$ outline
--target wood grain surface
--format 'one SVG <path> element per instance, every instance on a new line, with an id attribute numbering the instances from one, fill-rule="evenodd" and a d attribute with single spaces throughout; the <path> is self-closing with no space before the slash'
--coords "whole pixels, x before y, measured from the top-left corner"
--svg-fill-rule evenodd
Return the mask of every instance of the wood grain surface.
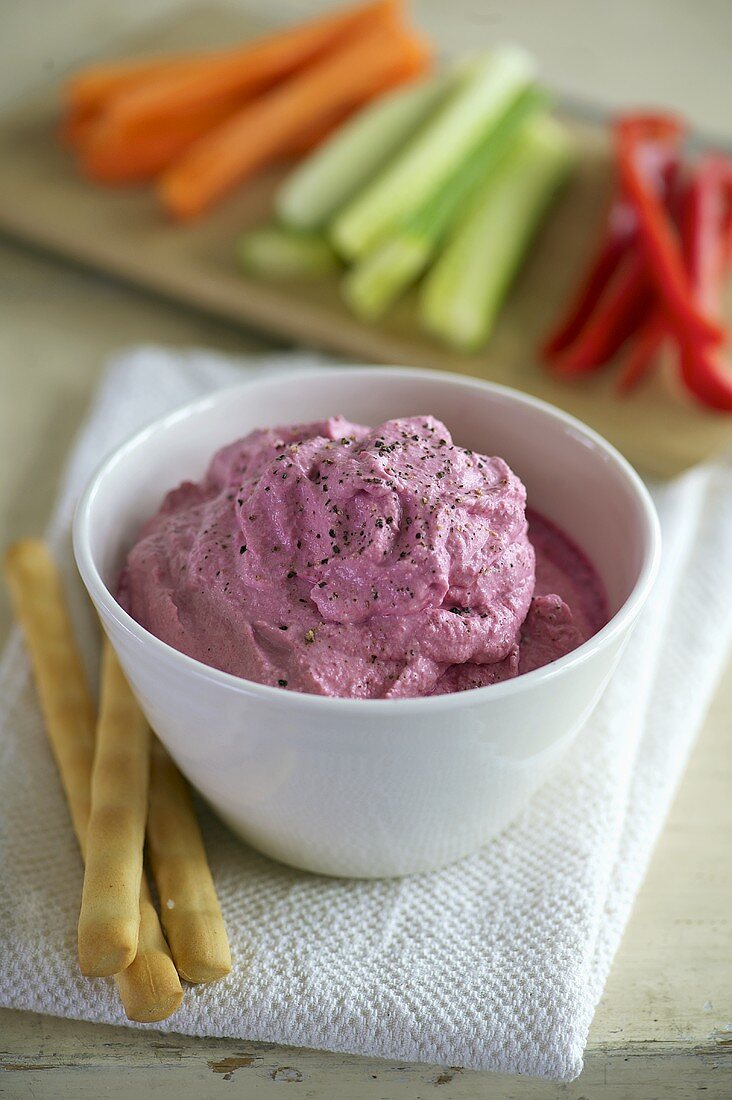
<path id="1" fill-rule="evenodd" d="M 612 165 L 607 130 L 603 125 L 568 119 L 580 152 L 577 171 L 556 205 L 514 287 L 488 347 L 481 354 L 467 356 L 445 350 L 419 331 L 414 315 L 414 295 L 405 299 L 380 326 L 368 326 L 351 317 L 341 302 L 336 278 L 312 284 L 269 283 L 242 276 L 236 269 L 233 244 L 240 231 L 269 217 L 272 193 L 283 171 L 269 172 L 245 186 L 203 220 L 184 226 L 172 224 L 161 212 L 149 189 L 115 190 L 93 187 L 80 178 L 70 157 L 54 138 L 59 115 L 56 87 L 7 115 L 0 123 L 0 229 L 166 297 L 267 332 L 365 362 L 402 363 L 458 371 L 516 387 L 558 405 L 595 427 L 647 474 L 672 475 L 732 443 L 732 419 L 691 405 L 681 394 L 669 365 L 630 399 L 617 398 L 613 367 L 581 381 L 558 382 L 538 363 L 534 349 L 559 313 L 594 245 L 612 183 Z M 251 32 L 251 26 L 228 9 L 195 8 L 118 50 L 123 54 L 233 41 Z"/>

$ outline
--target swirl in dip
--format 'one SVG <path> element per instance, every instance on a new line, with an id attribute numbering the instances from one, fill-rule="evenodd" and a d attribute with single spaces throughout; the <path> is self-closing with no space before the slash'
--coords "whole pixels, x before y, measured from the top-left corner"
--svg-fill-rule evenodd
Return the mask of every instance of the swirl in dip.
<path id="1" fill-rule="evenodd" d="M 185 482 L 168 494 L 159 512 L 146 524 L 128 557 L 120 579 L 118 601 L 141 625 L 176 649 L 214 667 L 251 680 L 296 691 L 355 698 L 393 698 L 437 694 L 488 685 L 547 664 L 577 647 L 607 621 L 603 584 L 587 559 L 558 529 L 537 515 L 526 515 L 526 489 L 504 461 L 455 446 L 444 424 L 427 415 L 391 420 L 372 430 L 335 416 L 323 422 L 256 431 L 218 451 L 201 483 Z"/>

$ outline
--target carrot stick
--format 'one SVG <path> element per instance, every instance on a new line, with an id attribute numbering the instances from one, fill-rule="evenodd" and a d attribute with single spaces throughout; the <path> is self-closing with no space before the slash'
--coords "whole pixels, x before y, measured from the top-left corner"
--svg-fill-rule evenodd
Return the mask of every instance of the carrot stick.
<path id="1" fill-rule="evenodd" d="M 199 139 L 235 113 L 245 103 L 238 97 L 233 100 L 193 112 L 173 115 L 158 122 L 138 126 L 125 135 L 115 131 L 105 113 L 74 119 L 73 114 L 68 118 L 68 143 L 79 147 L 81 170 L 92 182 L 112 186 L 131 186 L 151 180 L 176 160 Z M 286 148 L 287 159 L 298 159 L 308 154 L 335 131 L 349 117 L 364 106 L 368 99 L 355 101 L 325 120 L 299 131 Z M 404 66 L 378 91 L 379 95 L 421 74 L 426 68 L 427 56 L 415 54 L 406 57 Z"/>
<path id="2" fill-rule="evenodd" d="M 289 160 L 298 160 L 307 156 L 334 133 L 361 105 L 357 104 L 345 109 L 336 115 L 310 126 L 304 127 L 289 143 L 283 155 Z"/>
<path id="3" fill-rule="evenodd" d="M 393 25 L 397 22 L 400 0 L 369 0 L 369 2 L 332 13 L 254 41 L 226 54 L 220 54 L 186 73 L 163 75 L 157 80 L 145 82 L 116 97 L 110 105 L 110 113 L 122 130 L 145 119 L 151 119 L 218 102 L 235 94 L 248 94 L 265 89 L 308 63 L 351 34 L 363 33 L 375 26 Z"/>
<path id="4" fill-rule="evenodd" d="M 377 92 L 342 109 L 326 121 L 322 121 L 310 127 L 306 127 L 297 134 L 289 145 L 287 151 L 288 158 L 297 159 L 307 156 L 341 126 L 351 116 L 365 107 L 368 103 L 395 88 L 423 74 L 429 69 L 430 57 L 426 51 L 416 51 L 405 56 L 403 65 L 394 75 L 392 79 L 388 79 Z"/>
<path id="5" fill-rule="evenodd" d="M 63 94 L 67 104 L 67 110 L 59 128 L 59 138 L 63 144 L 73 146 L 86 139 L 92 126 L 97 123 L 113 99 L 122 92 L 160 78 L 199 70 L 202 64 L 208 65 L 214 54 L 201 54 L 188 57 L 165 57 L 100 64 L 83 70 L 71 77 L 64 89 Z"/>
<path id="6" fill-rule="evenodd" d="M 243 106 L 241 99 L 169 119 L 157 126 L 140 126 L 126 137 L 110 126 L 106 115 L 88 125 L 78 142 L 82 170 L 89 179 L 102 184 L 119 185 L 135 184 L 152 179 L 172 163 L 195 142 Z"/>
<path id="7" fill-rule="evenodd" d="M 62 145 L 70 147 L 78 146 L 88 137 L 98 121 L 100 116 L 98 112 L 72 108 L 62 119 L 58 131 L 58 137 Z"/>
<path id="8" fill-rule="evenodd" d="M 130 186 L 152 180 L 175 161 L 198 140 L 236 112 L 243 104 L 239 102 L 163 120 L 156 126 L 141 126 L 127 136 L 109 132 L 105 115 L 79 125 L 77 138 L 74 143 L 79 149 L 80 165 L 84 174 L 93 182 L 111 186 Z M 327 120 L 301 130 L 288 145 L 285 154 L 288 159 L 298 159 L 307 155 L 364 105 L 364 101 L 354 103 Z"/>
<path id="9" fill-rule="evenodd" d="M 253 102 L 199 142 L 161 177 L 158 193 L 169 212 L 182 220 L 199 214 L 237 184 L 284 153 L 302 128 L 316 125 L 356 99 L 362 100 L 383 87 L 410 53 L 425 57 L 429 51 L 422 40 L 387 27 L 381 26 L 354 36 L 332 52 Z"/>
<path id="10" fill-rule="evenodd" d="M 146 136 L 120 147 L 119 143 L 88 142 L 83 149 L 80 160 L 82 172 L 92 182 L 110 185 L 134 185 L 154 179 L 158 174 L 171 164 L 211 127 L 206 126 L 197 133 L 183 130 L 172 130 Z"/>
<path id="11" fill-rule="evenodd" d="M 85 68 L 74 74 L 67 82 L 63 91 L 64 98 L 72 112 L 82 112 L 95 113 L 105 106 L 112 97 L 145 81 L 165 76 L 180 75 L 189 70 L 198 68 L 202 61 L 207 62 L 222 52 L 217 50 L 217 54 L 200 54 L 124 60 L 119 62 L 105 62 Z"/>

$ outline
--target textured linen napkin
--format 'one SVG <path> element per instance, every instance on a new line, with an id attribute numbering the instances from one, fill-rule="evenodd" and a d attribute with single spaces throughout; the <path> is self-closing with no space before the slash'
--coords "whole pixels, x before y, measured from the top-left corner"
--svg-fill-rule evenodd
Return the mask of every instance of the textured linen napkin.
<path id="1" fill-rule="evenodd" d="M 647 862 L 722 667 L 732 630 L 732 467 L 720 462 L 653 489 L 665 536 L 663 566 L 656 590 L 604 698 L 565 761 L 517 821 L 480 852 L 439 872 L 398 881 L 350 882 L 304 874 L 275 864 L 238 842 L 207 809 L 200 807 L 206 842 L 232 945 L 234 969 L 224 981 L 186 990 L 183 1006 L 160 1030 L 265 1041 L 570 1080 L 579 1074 L 590 1023 Z M 0 669 L 0 1005 L 95 1021 L 126 1023 L 111 979 L 84 980 L 76 962 L 76 929 L 82 872 L 64 801 L 47 743 L 18 632 L 11 638 Z M 97 462 L 133 429 L 192 397 L 260 370 L 315 362 L 304 355 L 235 363 L 214 355 L 143 348 L 113 362 L 70 462 L 50 534 L 70 591 L 75 624 L 93 675 L 98 638 L 71 559 L 69 529 L 74 501 Z"/>

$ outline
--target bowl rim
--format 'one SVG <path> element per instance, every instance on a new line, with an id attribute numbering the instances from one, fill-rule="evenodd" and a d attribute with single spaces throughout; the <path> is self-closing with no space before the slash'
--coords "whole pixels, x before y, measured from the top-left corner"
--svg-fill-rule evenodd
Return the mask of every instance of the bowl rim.
<path id="1" fill-rule="evenodd" d="M 73 548 L 79 573 L 94 602 L 101 606 L 123 631 L 145 646 L 150 647 L 167 665 L 178 665 L 181 672 L 240 693 L 254 695 L 279 706 L 327 710 L 355 715 L 418 714 L 427 709 L 446 710 L 489 702 L 531 690 L 568 673 L 588 661 L 598 649 L 604 649 L 633 624 L 654 584 L 660 564 L 661 546 L 660 524 L 655 506 L 640 476 L 614 446 L 586 424 L 548 402 L 513 388 L 464 375 L 430 369 L 377 365 L 356 365 L 344 367 L 280 370 L 220 388 L 184 404 L 135 431 L 103 458 L 92 474 L 75 507 L 72 526 Z M 510 402 L 528 406 L 568 427 L 600 451 L 635 494 L 644 525 L 644 560 L 630 594 L 605 625 L 576 649 L 553 662 L 509 680 L 449 694 L 392 699 L 356 699 L 291 691 L 253 681 L 215 668 L 177 650 L 144 628 L 123 609 L 103 580 L 92 553 L 90 539 L 92 509 L 101 487 L 109 472 L 158 432 L 206 411 L 245 389 L 271 386 L 273 382 L 308 384 L 311 380 L 366 377 L 375 375 L 416 381 L 439 380 L 459 388 L 487 391 Z"/>

